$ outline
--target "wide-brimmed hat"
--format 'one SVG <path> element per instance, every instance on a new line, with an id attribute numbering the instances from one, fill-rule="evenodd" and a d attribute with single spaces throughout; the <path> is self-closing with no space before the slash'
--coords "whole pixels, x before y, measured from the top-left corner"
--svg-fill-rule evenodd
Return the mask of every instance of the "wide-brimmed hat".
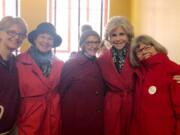
<path id="1" fill-rule="evenodd" d="M 62 41 L 62 38 L 56 33 L 56 29 L 55 28 L 51 23 L 44 22 L 40 24 L 39 24 L 35 30 L 31 31 L 28 35 L 28 39 L 30 43 L 34 45 L 34 41 L 37 37 L 39 34 L 46 33 L 51 34 L 49 35 L 53 36 L 54 40 L 54 44 L 53 47 L 56 47 L 60 45 Z"/>

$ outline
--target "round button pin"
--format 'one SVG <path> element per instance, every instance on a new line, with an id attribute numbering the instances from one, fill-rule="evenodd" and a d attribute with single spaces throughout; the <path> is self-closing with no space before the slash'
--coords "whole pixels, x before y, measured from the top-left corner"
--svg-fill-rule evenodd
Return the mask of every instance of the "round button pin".
<path id="1" fill-rule="evenodd" d="M 155 94 L 157 90 L 156 86 L 150 86 L 148 90 L 149 94 L 153 95 L 154 94 Z"/>

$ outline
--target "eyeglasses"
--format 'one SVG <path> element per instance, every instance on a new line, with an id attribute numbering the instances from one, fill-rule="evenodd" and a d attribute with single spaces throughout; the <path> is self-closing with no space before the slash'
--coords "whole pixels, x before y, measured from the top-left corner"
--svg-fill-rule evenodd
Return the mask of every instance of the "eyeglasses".
<path id="1" fill-rule="evenodd" d="M 152 45 L 147 45 L 142 48 L 138 48 L 135 50 L 137 54 L 139 54 L 143 52 L 143 51 L 147 51 L 151 49 L 152 47 Z"/>
<path id="2" fill-rule="evenodd" d="M 5 32 L 7 33 L 7 34 L 12 37 L 16 37 L 18 35 L 19 38 L 23 40 L 24 39 L 26 38 L 26 34 L 22 33 L 17 33 L 17 32 L 13 30 L 9 30 Z"/>
<path id="3" fill-rule="evenodd" d="M 85 44 L 89 45 L 93 44 L 97 44 L 96 45 L 101 43 L 99 42 L 101 41 L 85 41 Z"/>

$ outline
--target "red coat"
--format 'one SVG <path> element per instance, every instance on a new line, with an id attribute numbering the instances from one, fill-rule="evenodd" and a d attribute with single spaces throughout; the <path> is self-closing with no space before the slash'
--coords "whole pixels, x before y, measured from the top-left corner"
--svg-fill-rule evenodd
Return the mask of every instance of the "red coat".
<path id="1" fill-rule="evenodd" d="M 180 119 L 179 121 L 180 113 L 180 84 L 178 84 L 172 80 L 173 75 L 180 74 L 180 67 L 171 61 L 163 54 L 158 54 L 146 60 L 141 64 L 143 64 L 139 70 L 137 69 L 136 73 L 137 77 L 135 103 L 135 108 L 134 117 L 131 130 L 131 135 L 180 135 Z"/>
<path id="2" fill-rule="evenodd" d="M 60 99 L 59 93 L 55 90 L 55 88 L 57 84 L 60 79 L 61 70 L 63 65 L 63 62 L 54 57 L 53 60 L 52 65 L 51 72 L 48 78 L 44 77 L 42 73 L 42 72 L 38 66 L 28 53 L 24 53 L 19 56 L 17 60 L 17 66 L 19 73 L 20 90 L 21 98 L 21 105 L 18 123 L 18 129 L 19 135 L 60 135 L 61 118 L 60 113 L 60 109 L 59 105 Z"/>
<path id="3" fill-rule="evenodd" d="M 65 64 L 62 71 L 61 81 L 60 86 L 61 84 L 61 89 L 60 89 L 62 97 L 62 135 L 103 135 L 103 115 L 104 93 L 104 84 L 99 70 L 96 61 L 92 60 L 90 60 L 83 55 L 82 54 L 78 54 L 75 58 L 65 63 Z"/>
<path id="4" fill-rule="evenodd" d="M 108 90 L 105 99 L 105 117 L 104 115 L 105 121 L 105 135 L 126 135 L 128 131 L 129 123 L 131 115 L 132 107 L 132 93 L 134 82 L 133 75 L 133 71 L 129 63 L 128 56 L 129 55 L 126 55 L 125 62 L 123 67 L 120 73 L 117 71 L 114 63 L 112 57 L 112 49 L 110 49 L 110 50 L 106 52 L 99 58 L 98 63 L 102 72 L 104 80 L 105 80 L 107 87 L 108 85 Z"/>

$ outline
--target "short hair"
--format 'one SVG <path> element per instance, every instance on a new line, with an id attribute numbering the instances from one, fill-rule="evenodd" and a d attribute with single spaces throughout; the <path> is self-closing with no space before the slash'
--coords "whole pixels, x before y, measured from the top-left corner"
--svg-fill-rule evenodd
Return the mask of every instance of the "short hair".
<path id="1" fill-rule="evenodd" d="M 128 18 L 126 18 L 122 16 L 115 16 L 111 18 L 110 19 L 106 26 L 105 31 L 105 35 L 104 35 L 106 40 L 108 40 L 108 39 L 110 35 L 113 30 L 119 27 L 122 27 L 125 32 L 127 33 L 129 40 L 130 42 L 131 40 L 134 36 L 133 26 L 131 25 L 127 19 Z"/>
<path id="2" fill-rule="evenodd" d="M 26 22 L 23 18 L 19 17 L 6 16 L 2 18 L 0 22 L 0 32 L 2 30 L 6 30 L 10 27 L 14 25 L 18 25 L 22 30 L 25 35 L 27 32 L 28 27 L 27 29 L 27 23 Z"/>
<path id="3" fill-rule="evenodd" d="M 132 40 L 130 48 L 130 62 L 133 67 L 137 67 L 141 65 L 140 64 L 137 57 L 136 52 L 136 50 L 142 42 L 144 44 L 147 45 L 151 45 L 155 48 L 157 52 L 163 53 L 167 55 L 168 52 L 167 51 L 165 47 L 163 46 L 158 42 L 150 36 L 148 35 L 142 35 L 138 36 Z"/>

